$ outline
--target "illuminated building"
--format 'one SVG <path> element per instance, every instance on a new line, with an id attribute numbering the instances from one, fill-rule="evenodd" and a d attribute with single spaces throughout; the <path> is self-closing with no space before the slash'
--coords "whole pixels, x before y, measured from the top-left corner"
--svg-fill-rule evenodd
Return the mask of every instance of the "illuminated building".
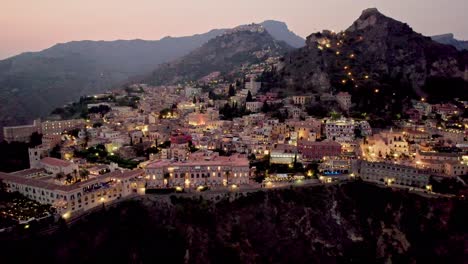
<path id="1" fill-rule="evenodd" d="M 413 167 L 396 164 L 392 163 L 378 162 L 374 162 L 362 161 L 360 164 L 359 176 L 365 181 L 368 181 L 383 184 L 390 185 L 394 184 L 398 185 L 415 187 L 424 188 L 429 184 L 429 178 L 430 174 L 427 170 L 423 170 Z"/>
<path id="2" fill-rule="evenodd" d="M 344 111 L 348 111 L 350 109 L 351 105 L 351 96 L 349 93 L 345 92 L 340 92 L 336 95 L 336 99 L 340 106 Z"/>
<path id="3" fill-rule="evenodd" d="M 27 197 L 40 203 L 52 205 L 60 215 L 65 215 L 67 217 L 78 214 L 97 206 L 102 206 L 103 203 L 107 203 L 118 198 L 127 196 L 133 193 L 137 192 L 139 178 L 143 175 L 144 170 L 135 170 L 133 171 L 116 171 L 90 178 L 87 180 L 68 185 L 62 185 L 50 180 L 47 178 L 26 178 L 20 175 L 4 173 L 0 173 L 0 177 L 6 185 L 8 191 L 13 192 L 17 191 Z"/>
<path id="4" fill-rule="evenodd" d="M 219 156 L 217 152 L 201 151 L 200 152 L 192 153 L 187 161 L 178 162 L 167 160 L 161 160 L 149 163 L 145 169 L 147 177 L 147 186 L 151 188 L 160 188 L 168 186 L 179 186 L 189 188 L 195 188 L 199 186 L 218 186 L 228 184 L 247 184 L 249 181 L 249 163 L 247 158 L 240 155 L 226 156 Z"/>
<path id="5" fill-rule="evenodd" d="M 309 161 L 320 160 L 327 156 L 339 156 L 342 151 L 342 147 L 339 143 L 331 141 L 314 142 L 310 141 L 299 140 L 297 145 L 298 151 L 302 156 L 303 159 Z"/>
<path id="6" fill-rule="evenodd" d="M 33 124 L 31 125 L 15 126 L 3 127 L 3 132 L 4 140 L 8 142 L 14 142 L 12 141 L 23 142 L 29 142 L 30 138 L 33 133 L 41 133 L 41 125 L 40 120 L 35 120 Z"/>

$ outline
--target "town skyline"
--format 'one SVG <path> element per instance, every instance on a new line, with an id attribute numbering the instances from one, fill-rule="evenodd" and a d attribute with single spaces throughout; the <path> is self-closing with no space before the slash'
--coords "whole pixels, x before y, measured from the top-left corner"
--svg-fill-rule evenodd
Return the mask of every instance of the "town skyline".
<path id="1" fill-rule="evenodd" d="M 259 23 L 265 20 L 278 20 L 286 23 L 291 31 L 304 38 L 312 33 L 326 29 L 339 31 L 345 29 L 364 8 L 375 7 L 392 17 L 410 24 L 416 31 L 428 36 L 453 32 L 457 39 L 468 39 L 467 22 L 463 18 L 463 10 L 468 9 L 467 2 L 456 0 L 448 5 L 443 1 L 432 0 L 428 2 L 414 1 L 408 3 L 401 1 L 393 2 L 364 0 L 349 2 L 335 0 L 324 3 L 314 3 L 300 0 L 286 6 L 282 1 L 273 1 L 265 8 L 265 1 L 257 1 L 252 4 L 246 1 L 241 1 L 234 4 L 220 4 L 211 0 L 181 5 L 179 1 L 168 3 L 158 1 L 146 2 L 136 6 L 128 1 L 101 1 L 97 3 L 86 1 L 78 3 L 64 3 L 54 0 L 49 0 L 38 3 L 25 0 L 6 3 L 0 12 L 0 23 L 5 26 L 0 29 L 0 60 L 23 53 L 39 51 L 50 47 L 57 43 L 84 40 L 103 40 L 134 39 L 157 40 L 167 36 L 186 36 L 203 33 L 216 28 L 231 28 L 242 24 Z M 191 22 L 189 27 L 185 22 L 188 18 Z"/>
<path id="2" fill-rule="evenodd" d="M 116 41 L 72 41 L 35 53 L 27 53 L 0 61 L 0 242 L 3 263 L 86 263 L 90 262 L 133 263 L 272 263 L 465 263 L 467 258 L 468 162 L 468 41 L 455 40 L 468 28 L 462 13 L 466 4 L 459 1 L 449 6 L 436 0 L 386 3 L 366 0 L 346 1 L 331 0 L 321 3 L 240 0 L 231 4 L 211 0 L 162 2 L 157 0 L 119 1 L 67 1 L 47 0 L 34 4 L 21 0 L 0 11 L 1 28 L 0 51 L 38 48 L 51 42 L 98 38 L 141 39 Z M 159 38 L 166 35 L 174 36 L 156 41 L 140 40 Z"/>

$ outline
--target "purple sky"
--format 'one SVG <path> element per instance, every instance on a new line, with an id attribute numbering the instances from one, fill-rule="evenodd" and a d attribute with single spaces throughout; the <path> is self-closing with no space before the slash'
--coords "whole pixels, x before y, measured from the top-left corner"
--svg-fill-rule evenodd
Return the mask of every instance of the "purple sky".
<path id="1" fill-rule="evenodd" d="M 468 0 L 310 0 L 170 0 L 166 1 L 160 0 L 0 0 L 0 59 L 28 51 L 38 51 L 51 46 L 56 43 L 87 39 L 91 40 L 140 39 L 154 40 L 169 35 L 174 36 L 191 35 L 197 33 L 202 33 L 214 28 L 225 28 L 253 22 L 261 22 L 268 19 L 280 20 L 286 22 L 291 30 L 304 37 L 311 33 L 325 29 L 341 30 L 347 28 L 360 14 L 363 9 L 376 6 L 382 13 L 407 23 L 419 32 L 429 35 L 453 32 L 458 39 L 468 39 L 468 20 L 465 15 L 468 10 Z"/>

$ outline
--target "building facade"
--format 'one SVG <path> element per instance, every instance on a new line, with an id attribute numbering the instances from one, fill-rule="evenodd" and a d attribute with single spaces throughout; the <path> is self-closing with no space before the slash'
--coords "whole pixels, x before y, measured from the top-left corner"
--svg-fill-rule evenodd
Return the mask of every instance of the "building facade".
<path id="1" fill-rule="evenodd" d="M 28 178 L 14 174 L 0 173 L 0 177 L 6 185 L 8 191 L 13 192 L 18 192 L 31 199 L 40 203 L 52 205 L 61 216 L 66 219 L 97 206 L 101 206 L 116 199 L 127 196 L 133 193 L 137 193 L 137 188 L 142 185 L 137 184 L 144 172 L 143 170 L 136 170 L 134 171 L 116 171 L 95 177 L 85 181 L 69 185 L 61 185 L 44 179 Z"/>
<path id="2" fill-rule="evenodd" d="M 206 152 L 201 152 L 192 154 L 189 160 L 182 162 L 175 162 L 168 160 L 161 160 L 150 163 L 145 169 L 146 173 L 146 183 L 148 188 L 180 187 L 185 188 L 196 188 L 200 186 L 221 186 L 245 184 L 249 184 L 249 163 L 247 158 L 240 155 L 228 156 L 220 156 L 214 153 Z"/>
<path id="3" fill-rule="evenodd" d="M 308 141 L 303 141 L 299 140 L 297 148 L 299 153 L 301 154 L 303 159 L 307 161 L 311 161 L 320 160 L 327 156 L 331 156 L 331 157 L 340 155 L 342 151 L 342 147 L 339 143 L 331 141 L 314 142 Z"/>
<path id="4" fill-rule="evenodd" d="M 428 187 L 430 174 L 427 170 L 423 170 L 413 167 L 396 164 L 392 163 L 380 162 L 374 162 L 362 161 L 360 164 L 359 176 L 365 181 L 368 181 L 383 184 L 390 185 L 394 184 L 398 185 L 411 187 L 426 188 L 427 185 Z"/>

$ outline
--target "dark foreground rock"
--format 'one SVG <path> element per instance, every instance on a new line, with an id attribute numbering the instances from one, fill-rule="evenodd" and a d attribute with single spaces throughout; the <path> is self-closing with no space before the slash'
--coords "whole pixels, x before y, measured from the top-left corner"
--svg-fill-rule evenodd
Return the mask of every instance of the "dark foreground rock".
<path id="1" fill-rule="evenodd" d="M 13 241 L 1 241 L 3 263 L 28 263 L 33 261 L 43 263 L 116 263 L 314 263 L 318 262 L 335 263 L 380 263 L 390 261 L 397 263 L 419 262 L 424 263 L 462 263 L 466 260 L 468 245 L 468 206 L 466 200 L 431 199 L 404 192 L 381 188 L 358 182 L 336 186 L 289 189 L 239 195 L 231 194 L 231 200 L 221 196 L 217 201 L 171 197 L 170 203 L 146 198 L 141 201 L 132 201 L 91 215 L 71 227 L 64 227 L 54 234 L 46 236 L 34 236 L 29 239 Z"/>

